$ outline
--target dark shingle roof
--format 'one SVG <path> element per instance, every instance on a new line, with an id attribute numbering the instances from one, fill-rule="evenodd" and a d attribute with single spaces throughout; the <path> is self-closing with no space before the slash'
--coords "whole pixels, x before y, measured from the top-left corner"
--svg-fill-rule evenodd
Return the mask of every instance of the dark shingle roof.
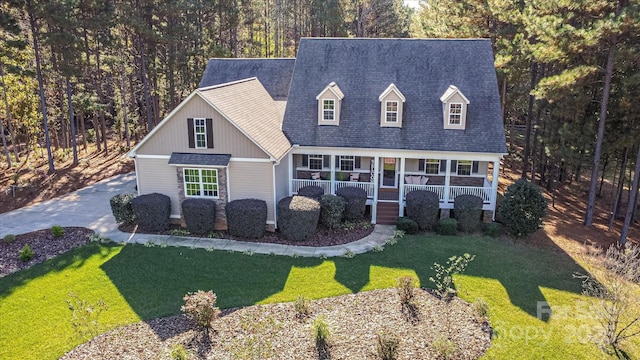
<path id="1" fill-rule="evenodd" d="M 280 59 L 225 59 L 217 58 L 208 60 L 208 62 L 199 86 L 201 88 L 235 81 L 253 77 L 257 77 L 264 87 L 274 100 L 286 100 L 289 92 L 289 87 L 293 70 L 295 59 L 282 58 Z"/>
<path id="2" fill-rule="evenodd" d="M 168 164 L 171 165 L 184 165 L 217 166 L 228 166 L 231 155 L 229 154 L 213 154 L 191 153 L 181 153 L 173 152 L 170 157 Z"/>
<path id="3" fill-rule="evenodd" d="M 334 39 L 310 38 L 301 40 L 291 85 L 282 129 L 293 145 L 363 148 L 409 149 L 421 150 L 507 153 L 492 50 L 490 41 L 481 39 L 463 40 L 425 39 Z M 440 98 L 450 85 L 455 85 L 470 100 L 465 130 L 444 130 L 443 125 L 443 110 Z M 317 96 L 330 82 L 335 82 L 345 94 L 342 103 L 339 126 L 317 126 Z M 378 97 L 393 82 L 406 98 L 402 128 L 380 127 L 380 104 Z"/>

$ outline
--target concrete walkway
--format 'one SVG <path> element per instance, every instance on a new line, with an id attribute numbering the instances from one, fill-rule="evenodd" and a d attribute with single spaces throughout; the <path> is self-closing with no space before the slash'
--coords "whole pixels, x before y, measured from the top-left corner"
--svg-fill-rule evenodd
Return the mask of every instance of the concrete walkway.
<path id="1" fill-rule="evenodd" d="M 57 198 L 12 211 L 0 215 L 0 238 L 8 234 L 20 234 L 51 227 L 55 225 L 87 227 L 104 237 L 109 238 L 116 242 L 164 245 L 171 246 L 182 246 L 264 254 L 315 257 L 328 257 L 341 256 L 348 252 L 355 254 L 367 252 L 378 246 L 384 246 L 387 240 L 393 236 L 394 227 L 387 225 L 376 225 L 373 233 L 362 239 L 348 244 L 322 247 L 295 246 L 238 241 L 225 239 L 211 239 L 162 235 L 135 234 L 120 232 L 111 213 L 109 199 L 119 193 L 136 193 L 135 188 L 136 182 L 134 172 L 113 177 Z"/>

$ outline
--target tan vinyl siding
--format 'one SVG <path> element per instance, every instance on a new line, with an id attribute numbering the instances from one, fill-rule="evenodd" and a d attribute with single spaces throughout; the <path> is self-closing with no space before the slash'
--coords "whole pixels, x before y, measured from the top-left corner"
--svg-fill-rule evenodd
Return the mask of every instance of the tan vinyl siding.
<path id="1" fill-rule="evenodd" d="M 405 162 L 405 172 L 419 172 L 419 159 L 406 159 Z"/>
<path id="2" fill-rule="evenodd" d="M 341 99 L 328 89 L 320 95 L 317 101 L 318 107 L 318 125 L 330 125 L 339 126 L 340 118 L 340 113 Z M 334 121 L 325 121 L 323 118 L 323 100 L 334 100 Z"/>
<path id="3" fill-rule="evenodd" d="M 139 195 L 149 194 L 154 192 L 166 195 L 171 198 L 171 215 L 180 216 L 180 201 L 178 195 L 178 183 L 176 167 L 168 165 L 168 159 L 160 159 L 136 158 L 136 169 L 138 181 L 138 187 Z"/>
<path id="4" fill-rule="evenodd" d="M 443 117 L 444 115 L 444 129 L 466 129 L 466 122 L 467 104 L 463 97 L 458 93 L 456 93 L 451 96 L 449 100 L 445 103 Z M 457 103 L 462 105 L 461 110 L 460 125 L 453 125 L 449 124 L 449 107 L 451 103 Z"/>
<path id="5" fill-rule="evenodd" d="M 403 109 L 403 102 L 401 98 L 393 91 L 391 91 L 382 99 L 381 104 L 381 111 L 380 126 L 385 127 L 402 127 Z M 396 101 L 398 106 L 397 113 L 397 122 L 386 122 L 386 105 L 387 101 Z"/>
<path id="6" fill-rule="evenodd" d="M 231 154 L 235 157 L 246 158 L 268 158 L 267 154 L 256 145 L 234 126 L 230 123 L 200 97 L 195 95 L 191 100 L 175 113 L 173 117 L 151 138 L 138 149 L 137 154 L 150 155 L 169 155 L 174 152 Z M 213 118 L 214 149 L 200 149 L 188 148 L 187 118 Z"/>
<path id="7" fill-rule="evenodd" d="M 230 201 L 240 199 L 252 198 L 266 201 L 268 209 L 267 221 L 275 221 L 274 210 L 274 201 L 273 164 L 266 162 L 256 162 L 234 161 L 232 159 L 229 164 L 229 180 L 228 180 L 230 195 Z"/>

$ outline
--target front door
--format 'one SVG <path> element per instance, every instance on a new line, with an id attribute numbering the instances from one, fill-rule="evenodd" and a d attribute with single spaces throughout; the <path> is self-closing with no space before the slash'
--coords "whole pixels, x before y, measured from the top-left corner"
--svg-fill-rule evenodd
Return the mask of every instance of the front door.
<path id="1" fill-rule="evenodd" d="M 397 158 L 381 158 L 382 164 L 381 169 L 382 169 L 381 180 L 381 187 L 386 188 L 398 188 L 397 163 Z"/>

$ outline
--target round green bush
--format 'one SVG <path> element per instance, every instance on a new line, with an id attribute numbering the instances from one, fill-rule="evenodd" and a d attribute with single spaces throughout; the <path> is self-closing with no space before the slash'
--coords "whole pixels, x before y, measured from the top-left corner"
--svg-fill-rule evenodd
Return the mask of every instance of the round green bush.
<path id="1" fill-rule="evenodd" d="M 153 193 L 149 194 L 141 195 L 131 200 L 132 205 L 139 229 L 146 232 L 157 232 L 165 230 L 168 227 L 171 213 L 171 201 L 169 197 L 165 195 L 157 193 Z"/>
<path id="2" fill-rule="evenodd" d="M 356 221 L 363 220 L 366 207 L 367 194 L 363 189 L 355 187 L 349 186 L 340 188 L 336 191 L 336 195 L 340 196 L 346 201 L 346 205 L 344 213 L 344 218 L 349 221 Z"/>
<path id="3" fill-rule="evenodd" d="M 501 205 L 499 209 L 500 215 L 508 232 L 514 236 L 519 237 L 524 237 L 534 232 L 541 226 L 547 210 L 547 201 L 543 196 L 541 190 L 535 185 L 523 179 L 520 179 L 508 187 Z"/>
<path id="4" fill-rule="evenodd" d="M 113 196 L 110 200 L 110 204 L 112 212 L 115 218 L 117 224 L 131 224 L 135 223 L 135 215 L 131 204 L 131 200 L 136 196 L 133 194 L 128 194 L 124 193 Z"/>
<path id="5" fill-rule="evenodd" d="M 418 223 L 411 218 L 407 217 L 398 217 L 396 221 L 396 224 L 397 230 L 401 230 L 405 232 L 407 234 L 414 234 L 418 233 L 419 229 L 419 227 Z"/>
<path id="6" fill-rule="evenodd" d="M 208 234 L 214 230 L 216 207 L 215 201 L 209 199 L 189 198 L 183 201 L 181 205 L 183 219 L 189 232 L 195 234 Z"/>
<path id="7" fill-rule="evenodd" d="M 438 234 L 443 235 L 456 235 L 457 231 L 458 223 L 454 218 L 444 218 L 439 221 L 437 230 Z"/>
<path id="8" fill-rule="evenodd" d="M 484 235 L 489 236 L 494 238 L 499 236 L 500 234 L 500 224 L 496 222 L 492 222 L 490 223 L 486 223 L 484 226 Z"/>
<path id="9" fill-rule="evenodd" d="M 239 199 L 229 202 L 225 207 L 228 230 L 231 235 L 248 239 L 258 239 L 264 236 L 267 217 L 267 202 L 257 199 Z"/>
<path id="10" fill-rule="evenodd" d="M 409 192 L 406 196 L 406 205 L 407 215 L 417 223 L 421 230 L 433 230 L 439 219 L 439 207 L 440 203 L 438 194 L 432 191 L 418 190 Z"/>
<path id="11" fill-rule="evenodd" d="M 34 256 L 35 255 L 29 244 L 25 244 L 19 253 L 19 259 L 23 262 L 27 262 L 31 260 Z"/>
<path id="12" fill-rule="evenodd" d="M 11 243 L 15 241 L 16 240 L 16 236 L 13 234 L 8 234 L 4 236 L 3 241 L 6 243 Z"/>
<path id="13" fill-rule="evenodd" d="M 312 186 L 306 186 L 302 188 L 299 189 L 297 195 L 299 196 L 303 196 L 318 200 L 324 195 L 324 190 L 322 187 L 316 186 L 310 185 Z"/>
<path id="14" fill-rule="evenodd" d="M 332 229 L 336 228 L 340 226 L 346 204 L 345 200 L 338 196 L 330 194 L 323 195 L 320 199 L 321 210 L 320 221 L 326 228 Z"/>
<path id="15" fill-rule="evenodd" d="M 283 237 L 290 240 L 299 241 L 303 241 L 312 237 L 316 229 L 320 215 L 320 203 L 316 200 L 301 196 L 285 197 L 279 201 L 277 206 L 278 216 L 278 228 Z"/>
<path id="16" fill-rule="evenodd" d="M 472 195 L 458 195 L 454 201 L 454 210 L 455 218 L 458 222 L 459 229 L 468 233 L 476 231 L 479 227 L 481 223 L 483 201 L 482 198 Z"/>

